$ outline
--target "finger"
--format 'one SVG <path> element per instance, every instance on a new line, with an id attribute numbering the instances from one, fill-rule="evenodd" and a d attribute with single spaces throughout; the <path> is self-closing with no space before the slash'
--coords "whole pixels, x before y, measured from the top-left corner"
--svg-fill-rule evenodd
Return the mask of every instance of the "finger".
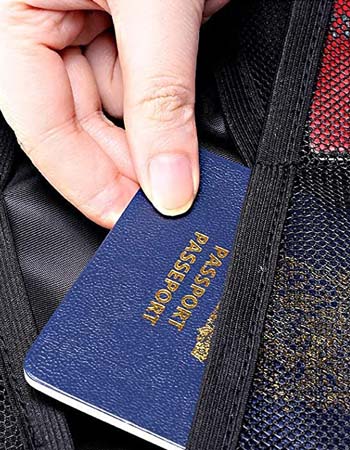
<path id="1" fill-rule="evenodd" d="M 198 160 L 198 147 L 194 115 L 195 70 L 198 45 L 198 37 L 203 11 L 203 1 L 199 0 L 194 1 L 182 0 L 172 2 L 161 0 L 116 0 L 109 1 L 115 26 L 124 86 L 124 117 L 129 145 L 131 149 L 138 178 L 144 191 L 158 209 L 165 214 L 173 215 L 185 212 L 191 205 L 198 188 L 199 179 Z"/>
<path id="2" fill-rule="evenodd" d="M 46 11 L 35 11 L 35 16 L 27 9 L 20 12 L 20 21 L 16 22 L 17 26 L 5 27 L 1 26 L 0 66 L 5 69 L 0 70 L 0 104 L 6 118 L 15 131 L 33 162 L 50 182 L 70 201 L 88 217 L 105 227 L 111 227 L 117 219 L 132 194 L 130 187 L 126 186 L 126 181 L 112 161 L 89 134 L 84 130 L 75 114 L 75 107 L 69 78 L 61 57 L 45 44 L 45 37 L 53 44 L 53 37 L 50 33 L 51 27 L 46 29 L 44 24 L 56 23 L 57 28 L 67 29 L 71 23 L 70 15 L 59 13 L 53 17 Z M 75 22 L 79 15 L 72 13 Z M 39 26 L 43 27 L 41 35 L 38 31 Z M 27 39 L 22 39 L 23 34 Z M 40 38 L 40 43 L 35 42 Z"/>
<path id="3" fill-rule="evenodd" d="M 75 113 L 80 125 L 95 141 L 100 147 L 112 160 L 118 168 L 121 173 L 129 179 L 136 180 L 136 176 L 134 170 L 127 143 L 125 131 L 117 127 L 103 115 L 101 102 L 94 76 L 88 61 L 79 47 L 65 49 L 61 54 L 69 78 L 75 105 Z M 134 184 L 130 185 L 134 191 Z"/>
<path id="4" fill-rule="evenodd" d="M 138 189 L 138 184 L 121 174 L 120 167 L 133 174 L 133 168 L 128 153 L 124 130 L 118 128 L 105 118 L 101 108 L 101 103 L 97 88 L 91 68 L 87 60 L 78 47 L 69 48 L 62 52 L 62 59 L 66 69 L 72 92 L 75 110 L 75 115 L 80 127 L 96 142 L 96 147 L 100 147 L 104 154 L 108 154 L 111 148 L 113 152 L 113 155 L 118 162 L 118 170 L 116 165 L 114 169 L 116 176 L 111 188 L 114 193 L 118 193 L 117 198 L 112 198 L 114 204 L 105 204 L 103 194 L 98 193 L 96 198 L 92 197 L 93 203 L 97 200 L 97 205 L 98 211 L 102 206 L 102 212 L 99 216 L 105 217 L 104 211 L 107 205 L 107 212 L 112 206 L 112 217 L 108 218 L 110 221 L 110 225 L 113 225 L 125 208 Z M 120 141 L 124 144 L 120 150 L 120 156 L 116 155 L 115 148 L 121 146 Z M 107 202 L 109 193 L 107 185 Z M 89 202 L 83 206 L 89 206 Z"/>
<path id="5" fill-rule="evenodd" d="M 86 49 L 84 53 L 90 64 L 98 87 L 99 93 L 103 106 L 104 110 L 114 117 L 119 118 L 123 117 L 123 84 L 120 63 L 118 57 L 118 53 L 114 34 L 107 31 L 96 38 Z"/>
<path id="6" fill-rule="evenodd" d="M 43 0 L 29 0 L 21 2 L 36 8 L 38 8 L 60 11 L 90 10 L 105 9 L 106 1 L 104 0 Z"/>

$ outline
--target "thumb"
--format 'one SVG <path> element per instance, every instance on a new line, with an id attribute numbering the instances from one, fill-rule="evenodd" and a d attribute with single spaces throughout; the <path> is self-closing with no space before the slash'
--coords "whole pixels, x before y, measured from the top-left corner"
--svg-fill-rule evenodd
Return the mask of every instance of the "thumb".
<path id="1" fill-rule="evenodd" d="M 124 86 L 124 117 L 128 141 L 138 179 L 145 193 L 159 211 L 168 215 L 177 215 L 189 209 L 197 192 L 199 182 L 198 147 L 194 115 L 195 89 L 195 72 L 198 44 L 198 36 L 203 14 L 204 0 L 179 0 L 175 1 L 155 0 L 115 0 L 110 2 L 116 33 Z"/>

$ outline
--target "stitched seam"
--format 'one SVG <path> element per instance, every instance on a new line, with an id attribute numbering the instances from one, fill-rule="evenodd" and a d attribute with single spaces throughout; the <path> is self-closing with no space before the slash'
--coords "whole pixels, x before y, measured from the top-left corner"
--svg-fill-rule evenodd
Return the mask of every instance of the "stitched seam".
<path id="1" fill-rule="evenodd" d="M 243 363 L 238 385 L 242 386 L 235 392 L 237 392 L 233 406 L 233 410 L 237 411 L 237 407 L 241 400 L 240 394 L 244 385 L 244 381 L 246 378 L 248 373 L 250 358 L 246 358 Z M 284 196 L 283 195 L 279 195 L 276 200 L 271 227 L 274 231 L 278 222 L 279 214 Z M 228 449 L 229 445 L 229 439 L 237 419 L 238 414 L 230 415 L 230 419 L 228 427 L 224 440 L 224 450 Z M 248 335 L 247 354 L 251 353 L 253 345 L 253 337 L 259 324 L 259 320 L 251 322 L 251 331 Z M 271 259 L 272 243 L 275 233 L 271 232 L 268 239 L 267 250 L 263 262 L 263 267 L 268 266 L 268 261 Z M 259 292 L 263 292 L 266 296 L 265 290 L 267 285 L 266 280 L 269 271 L 265 271 L 265 277 L 261 277 L 261 282 L 257 290 Z M 263 314 L 258 314 L 258 311 L 260 304 L 258 300 L 260 296 L 258 296 L 254 303 L 253 310 L 253 317 L 259 317 Z M 287 174 L 282 173 L 282 185 L 284 189 L 287 185 L 287 177 L 283 177 Z M 285 192 L 283 188 L 281 192 Z M 294 165 L 288 165 L 291 167 Z"/>

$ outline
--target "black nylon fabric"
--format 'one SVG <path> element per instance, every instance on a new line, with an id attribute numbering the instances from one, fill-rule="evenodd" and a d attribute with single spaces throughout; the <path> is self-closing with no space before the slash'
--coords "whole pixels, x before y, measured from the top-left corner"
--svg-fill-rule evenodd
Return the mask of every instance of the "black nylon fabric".
<path id="1" fill-rule="evenodd" d="M 44 398 L 31 389 L 25 381 L 23 371 L 23 362 L 26 351 L 35 338 L 37 332 L 29 300 L 26 293 L 7 214 L 3 198 L 3 190 L 9 178 L 9 173 L 17 144 L 13 134 L 0 115 L 0 145 L 2 156 L 0 160 L 0 311 L 0 343 L 1 379 L 3 383 L 5 396 L 3 402 L 11 403 L 0 411 L 5 415 L 0 419 L 3 424 L 12 420 L 13 426 L 17 428 L 21 436 L 21 442 L 7 439 L 7 445 L 23 447 L 27 449 L 72 450 L 72 440 L 59 404 L 53 407 L 53 402 L 48 398 Z"/>
<path id="2" fill-rule="evenodd" d="M 96 226 L 81 215 L 51 187 L 32 166 L 23 153 L 17 153 L 16 171 L 14 176 L 8 184 L 4 193 L 4 199 L 12 226 L 13 233 L 28 294 L 38 330 L 44 326 L 65 294 L 93 254 L 105 235 L 107 231 Z"/>

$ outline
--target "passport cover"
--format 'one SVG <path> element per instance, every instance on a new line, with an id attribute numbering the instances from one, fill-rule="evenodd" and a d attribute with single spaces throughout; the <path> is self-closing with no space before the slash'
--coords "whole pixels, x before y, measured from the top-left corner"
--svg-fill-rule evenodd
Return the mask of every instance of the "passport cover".
<path id="1" fill-rule="evenodd" d="M 188 213 L 174 218 L 164 216 L 156 211 L 140 190 L 86 267 L 27 354 L 24 369 L 26 380 L 38 390 L 65 403 L 166 449 L 185 448 L 199 394 L 202 377 L 228 268 L 236 230 L 250 174 L 249 169 L 224 157 L 202 149 L 200 153 L 201 183 L 197 199 Z"/>

